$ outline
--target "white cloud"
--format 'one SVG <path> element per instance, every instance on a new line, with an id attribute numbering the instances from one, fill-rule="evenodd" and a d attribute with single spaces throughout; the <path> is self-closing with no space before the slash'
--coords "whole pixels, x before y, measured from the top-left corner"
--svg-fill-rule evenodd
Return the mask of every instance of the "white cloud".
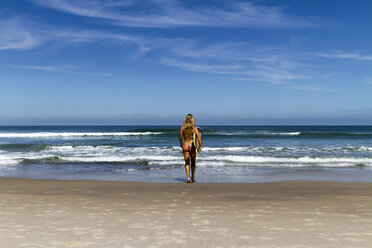
<path id="1" fill-rule="evenodd" d="M 315 91 L 332 92 L 333 92 L 340 91 L 336 89 L 324 88 L 317 87 L 311 86 L 292 86 L 287 88 L 291 89 L 296 90 Z"/>
<path id="2" fill-rule="evenodd" d="M 250 44 L 243 42 L 229 42 L 206 44 L 201 45 L 197 40 L 185 39 L 170 39 L 159 37 L 150 37 L 127 34 L 121 32 L 90 30 L 83 30 L 75 28 L 65 28 L 61 27 L 57 28 L 56 27 L 23 21 L 17 21 L 18 30 L 26 30 L 39 40 L 31 46 L 24 46 L 23 49 L 30 49 L 42 46 L 69 46 L 73 44 L 95 43 L 102 44 L 112 44 L 117 47 L 126 46 L 133 46 L 137 48 L 132 50 L 142 55 L 154 50 L 159 50 L 161 55 L 157 54 L 150 59 L 154 62 L 169 66 L 181 68 L 188 71 L 230 75 L 232 80 L 259 81 L 273 83 L 287 83 L 295 80 L 299 80 L 308 78 L 305 73 L 301 71 L 305 64 L 300 63 L 301 56 L 298 53 L 294 54 L 287 48 L 283 46 L 274 47 L 272 46 L 259 46 Z M 44 66 L 12 65 L 20 69 L 26 69 L 50 71 L 62 71 L 70 73 L 78 73 L 77 69 L 58 66 Z M 9 42 L 8 47 L 12 46 Z"/>
<path id="3" fill-rule="evenodd" d="M 259 81 L 273 83 L 288 83 L 295 80 L 299 80 L 309 78 L 303 71 L 303 68 L 308 65 L 300 62 L 301 57 L 298 53 L 294 54 L 289 50 L 284 47 L 274 47 L 254 45 L 242 42 L 238 43 L 224 43 L 208 44 L 203 46 L 199 45 L 195 42 L 190 42 L 185 45 L 181 44 L 176 45 L 170 48 L 171 56 L 161 59 L 161 64 L 174 67 L 178 67 L 187 71 L 204 72 L 219 74 L 234 75 L 229 80 L 252 81 Z"/>
<path id="4" fill-rule="evenodd" d="M 0 50 L 23 49 L 25 50 L 35 48 L 44 42 L 43 39 L 31 30 L 27 22 L 19 17 L 14 17 L 7 19 L 0 19 Z"/>
<path id="5" fill-rule="evenodd" d="M 302 56 L 298 54 L 294 54 L 285 46 L 271 46 L 255 45 L 244 42 L 234 42 L 214 43 L 203 46 L 199 46 L 194 42 L 190 42 L 179 46 L 172 47 L 171 50 L 176 55 L 193 59 L 215 59 L 223 61 L 229 60 L 241 63 L 247 63 L 272 65 L 276 65 L 282 68 L 295 69 L 303 65 L 297 60 Z"/>
<path id="6" fill-rule="evenodd" d="M 16 17 L 5 19 L 0 17 L 0 50 L 7 50 L 18 49 L 27 50 L 49 46 L 70 46 L 71 44 L 98 43 L 111 43 L 120 46 L 126 46 L 133 45 L 138 48 L 138 52 L 142 53 L 164 47 L 171 47 L 173 43 L 187 43 L 188 41 L 184 39 L 169 39 L 163 38 L 138 36 L 120 32 L 116 32 L 93 30 L 86 30 L 74 28 L 57 27 L 38 23 L 20 17 Z"/>
<path id="7" fill-rule="evenodd" d="M 152 47 L 149 40 L 145 38 L 137 36 L 130 35 L 122 33 L 118 33 L 102 31 L 83 30 L 71 29 L 64 29 L 66 30 L 51 31 L 47 34 L 51 40 L 62 45 L 68 45 L 72 43 L 88 43 L 92 42 L 115 43 L 119 45 L 137 45 L 141 51 L 147 51 L 152 49 Z M 60 39 L 63 39 L 63 43 L 59 42 Z"/>
<path id="8" fill-rule="evenodd" d="M 235 64 L 218 64 L 206 63 L 202 64 L 194 61 L 192 62 L 184 62 L 173 59 L 162 59 L 160 63 L 164 65 L 181 68 L 188 71 L 199 72 L 203 72 L 217 74 L 233 75 L 237 77 L 228 78 L 231 80 L 246 81 L 258 81 L 272 83 L 289 83 L 290 81 L 307 78 L 307 76 L 291 73 L 286 70 L 278 68 L 267 67 L 262 65 L 258 65 L 254 66 L 253 65 Z"/>
<path id="9" fill-rule="evenodd" d="M 79 67 L 69 65 L 57 66 L 38 66 L 22 65 L 6 64 L 6 66 L 21 69 L 37 70 L 48 71 L 68 71 L 78 69 Z"/>
<path id="10" fill-rule="evenodd" d="M 80 69 L 84 67 L 84 66 L 63 65 L 58 66 L 54 65 L 44 65 L 40 66 L 30 65 L 23 65 L 7 64 L 4 66 L 21 69 L 32 70 L 46 71 L 53 72 L 61 72 L 74 74 L 85 75 L 105 76 L 112 76 L 112 74 L 108 73 L 93 73 L 78 71 Z"/>
<path id="11" fill-rule="evenodd" d="M 190 63 L 178 61 L 174 59 L 162 59 L 160 62 L 161 64 L 174 67 L 178 67 L 188 71 L 199 72 L 204 72 L 220 74 L 241 74 L 243 69 L 240 65 L 228 64 L 223 65 L 211 64 L 204 64 Z"/>
<path id="12" fill-rule="evenodd" d="M 315 22 L 301 17 L 297 17 L 285 14 L 282 8 L 258 5 L 252 2 L 230 2 L 226 1 L 226 6 L 214 7 L 199 6 L 192 8 L 187 8 L 181 1 L 173 0 L 166 1 L 162 0 L 122 1 L 72 0 L 32 0 L 37 4 L 67 13 L 88 17 L 97 18 L 110 21 L 113 25 L 145 27 L 195 26 L 218 27 L 257 27 L 284 28 L 307 27 L 319 26 Z"/>
<path id="13" fill-rule="evenodd" d="M 333 53 L 318 53 L 317 56 L 326 58 L 337 59 L 346 59 L 359 60 L 363 61 L 372 60 L 372 55 L 362 55 L 358 52 L 351 53 L 347 53 L 340 51 Z"/>

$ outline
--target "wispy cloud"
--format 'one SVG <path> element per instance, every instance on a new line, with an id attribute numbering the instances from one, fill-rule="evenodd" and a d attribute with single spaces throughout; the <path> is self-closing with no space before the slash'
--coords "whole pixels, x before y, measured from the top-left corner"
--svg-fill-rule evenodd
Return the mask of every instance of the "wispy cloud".
<path id="1" fill-rule="evenodd" d="M 217 74 L 222 74 L 236 76 L 228 78 L 229 80 L 246 81 L 256 81 L 272 83 L 289 83 L 290 81 L 308 78 L 305 75 L 295 74 L 283 69 L 267 67 L 262 65 L 251 66 L 247 65 L 237 64 L 216 64 L 206 63 L 202 64 L 195 62 L 184 62 L 173 59 L 162 59 L 160 63 L 164 65 L 181 68 L 188 71 L 199 72 L 203 72 Z"/>
<path id="2" fill-rule="evenodd" d="M 35 48 L 44 42 L 42 38 L 33 33 L 28 22 L 20 17 L 15 17 L 11 18 L 0 18 L 0 50 L 22 49 L 25 50 Z"/>
<path id="3" fill-rule="evenodd" d="M 223 65 L 211 64 L 201 64 L 184 62 L 178 61 L 174 59 L 161 59 L 160 63 L 164 65 L 181 68 L 185 70 L 196 72 L 204 72 L 220 74 L 241 74 L 243 69 L 240 65 L 228 64 Z"/>
<path id="4" fill-rule="evenodd" d="M 191 39 L 154 37 L 129 34 L 117 31 L 103 30 L 84 30 L 76 28 L 55 27 L 48 25 L 42 25 L 19 19 L 16 23 L 18 28 L 11 32 L 27 30 L 31 36 L 38 40 L 31 45 L 22 47 L 22 49 L 31 49 L 43 46 L 57 46 L 84 45 L 85 43 L 112 44 L 119 48 L 123 46 L 133 46 L 136 48 L 131 51 L 137 54 L 145 55 L 151 51 L 157 50 L 161 52 L 149 57 L 154 63 L 159 63 L 168 66 L 177 67 L 187 71 L 208 73 L 230 75 L 230 80 L 259 81 L 273 83 L 287 83 L 308 78 L 307 74 L 302 69 L 308 65 L 301 62 L 301 57 L 299 53 L 294 54 L 288 48 L 281 46 L 271 46 L 255 45 L 244 42 L 235 42 L 207 43 Z M 17 68 L 24 69 L 76 73 L 81 70 L 77 68 L 69 68 L 65 66 L 42 66 L 12 65 Z M 10 41 L 7 47 L 15 47 Z M 79 72 L 81 74 L 86 74 L 88 73 Z M 102 75 L 110 75 L 103 73 Z"/>
<path id="5" fill-rule="evenodd" d="M 53 72 L 61 72 L 75 74 L 86 75 L 105 76 L 112 76 L 112 74 L 108 73 L 91 73 L 89 72 L 77 71 L 86 66 L 82 66 L 62 65 L 58 66 L 54 65 L 46 65 L 40 66 L 28 65 L 24 65 L 6 64 L 5 66 L 19 69 L 32 70 L 46 71 Z"/>
<path id="6" fill-rule="evenodd" d="M 6 64 L 6 66 L 21 69 L 37 70 L 48 71 L 69 71 L 74 70 L 80 68 L 80 67 L 73 66 L 69 65 L 57 66 L 38 66 L 22 65 Z"/>
<path id="7" fill-rule="evenodd" d="M 312 86 L 293 86 L 289 87 L 286 87 L 293 90 L 299 90 L 310 91 L 314 91 L 331 92 L 335 92 L 340 90 L 336 89 L 324 88 Z"/>
<path id="8" fill-rule="evenodd" d="M 172 53 L 173 57 L 169 57 L 161 59 L 161 63 L 168 66 L 177 67 L 189 71 L 231 75 L 229 80 L 252 81 L 260 81 L 272 83 L 288 83 L 294 80 L 306 79 L 308 77 L 302 70 L 306 65 L 300 61 L 299 54 L 291 56 L 291 52 L 282 47 L 274 47 L 254 45 L 241 42 L 240 43 L 228 42 L 212 44 L 201 46 L 194 42 L 189 42 L 188 44 L 175 46 L 170 49 Z"/>
<path id="9" fill-rule="evenodd" d="M 372 60 L 372 55 L 362 55 L 358 52 L 351 53 L 347 53 L 340 51 L 336 51 L 338 52 L 330 53 L 318 53 L 317 56 L 326 58 L 337 59 L 348 59 L 365 61 L 368 60 Z"/>
<path id="10" fill-rule="evenodd" d="M 66 29 L 64 30 L 52 31 L 48 33 L 49 37 L 55 42 L 59 42 L 58 39 L 64 39 L 64 41 L 61 45 L 68 45 L 72 43 L 89 43 L 94 42 L 98 43 L 115 44 L 119 46 L 122 45 L 136 45 L 140 52 L 146 52 L 166 45 L 169 41 L 168 39 L 154 38 L 149 38 L 122 33 L 116 32 L 104 31 L 86 30 Z"/>
<path id="11" fill-rule="evenodd" d="M 310 18 L 297 17 L 284 13 L 283 8 L 259 5 L 253 2 L 231 2 L 229 1 L 216 3 L 213 7 L 208 7 L 200 3 L 192 8 L 188 7 L 180 1 L 176 0 L 162 0 L 122 1 L 72 0 L 31 0 L 36 4 L 54 9 L 60 11 L 76 15 L 94 18 L 98 18 L 109 21 L 114 25 L 142 27 L 161 27 L 184 26 L 226 27 L 242 27 L 285 28 L 308 27 L 320 26 L 318 23 Z"/>
<path id="12" fill-rule="evenodd" d="M 181 43 L 185 44 L 189 42 L 185 39 L 171 39 L 159 37 L 148 37 L 113 31 L 91 30 L 75 28 L 61 27 L 56 28 L 55 26 L 34 22 L 22 17 L 2 18 L 0 15 L 0 50 L 12 50 L 16 49 L 21 50 L 27 50 L 50 46 L 68 46 L 87 43 L 112 44 L 119 46 L 128 46 L 132 45 L 138 47 L 137 52 L 142 53 L 165 47 L 172 47 L 172 44 Z"/>

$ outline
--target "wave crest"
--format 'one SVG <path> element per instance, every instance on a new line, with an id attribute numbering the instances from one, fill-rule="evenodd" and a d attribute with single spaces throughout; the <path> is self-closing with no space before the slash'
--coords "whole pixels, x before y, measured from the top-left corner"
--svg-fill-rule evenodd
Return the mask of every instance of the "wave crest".
<path id="1" fill-rule="evenodd" d="M 91 137 L 112 136 L 137 136 L 154 135 L 158 135 L 163 133 L 161 132 L 35 132 L 31 133 L 0 133 L 0 138 L 38 138 L 59 137 Z"/>

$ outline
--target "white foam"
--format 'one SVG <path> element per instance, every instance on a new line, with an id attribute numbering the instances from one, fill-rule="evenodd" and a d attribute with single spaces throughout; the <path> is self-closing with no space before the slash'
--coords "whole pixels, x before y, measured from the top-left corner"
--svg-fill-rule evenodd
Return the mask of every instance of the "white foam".
<path id="1" fill-rule="evenodd" d="M 171 161 L 169 160 L 178 161 L 181 159 L 182 162 L 182 158 L 177 156 L 159 156 L 143 155 L 139 155 L 137 156 L 108 156 L 104 157 L 100 156 L 80 157 L 68 156 L 61 156 L 60 158 L 65 161 L 74 162 L 127 162 L 146 161 Z"/>
<path id="2" fill-rule="evenodd" d="M 350 154 L 358 152 L 367 153 L 372 152 L 372 147 L 364 146 L 346 146 L 342 147 L 338 146 L 318 147 L 282 147 L 280 146 L 276 147 L 254 146 L 237 146 L 233 147 L 223 146 L 218 147 L 203 147 L 203 151 L 201 155 L 255 155 L 266 155 L 269 153 L 273 156 L 287 155 L 299 153 L 304 154 L 309 153 L 318 153 L 323 155 L 331 153 L 346 154 L 344 153 Z M 114 152 L 128 154 L 128 153 L 151 154 L 157 153 L 166 154 L 178 154 L 182 149 L 178 146 L 164 146 L 142 147 L 125 147 L 106 145 L 89 146 L 87 145 L 76 146 L 68 145 L 50 145 L 38 152 L 55 152 L 59 154 L 68 153 L 78 154 L 81 153 L 91 153 L 95 154 L 102 153 L 110 153 Z M 0 153 L 4 153 L 7 152 L 0 149 Z"/>
<path id="3" fill-rule="evenodd" d="M 300 132 L 284 132 L 282 133 L 267 133 L 265 134 L 276 135 L 299 135 L 302 133 Z"/>
<path id="4" fill-rule="evenodd" d="M 182 160 L 178 159 L 177 160 L 159 161 L 151 161 L 150 160 L 149 165 L 183 165 L 186 163 L 181 159 Z M 202 160 L 197 160 L 196 165 L 199 166 L 226 166 L 226 164 L 224 161 L 220 161 Z"/>
<path id="5" fill-rule="evenodd" d="M 324 163 L 346 163 L 344 162 L 351 163 L 372 163 L 372 158 L 365 158 L 343 157 L 324 157 L 326 158 L 318 157 L 310 157 L 306 156 L 297 158 L 289 157 L 271 157 L 257 156 L 229 155 L 224 156 L 216 156 L 210 157 L 216 160 L 221 160 L 234 162 L 245 163 L 300 163 L 315 163 L 319 164 Z"/>
<path id="6" fill-rule="evenodd" d="M 17 159 L 13 158 L 8 155 L 0 155 L 0 165 L 2 165 L 17 164 L 19 161 Z"/>
<path id="7" fill-rule="evenodd" d="M 275 162 L 269 163 L 270 162 L 262 163 L 238 163 L 230 162 L 226 163 L 226 161 L 203 160 L 197 160 L 196 164 L 198 165 L 196 166 L 211 167 L 216 167 L 214 166 L 223 167 L 238 166 L 238 167 L 242 166 L 243 167 L 295 167 L 299 168 L 308 166 L 329 167 L 352 167 L 356 165 L 358 163 L 327 163 L 315 164 L 293 163 L 273 163 Z M 150 160 L 149 165 L 184 165 L 184 162 L 181 160 L 170 160 L 168 161 L 151 161 Z M 367 165 L 365 166 L 372 166 L 372 164 Z"/>
<path id="8" fill-rule="evenodd" d="M 347 148 L 354 149 L 357 151 L 372 151 L 372 147 L 360 146 L 362 147 L 349 147 Z"/>
<path id="9" fill-rule="evenodd" d="M 354 156 L 330 155 L 328 151 L 326 156 L 304 156 L 294 157 L 298 151 L 303 152 L 331 150 L 336 149 L 359 149 L 369 151 L 370 147 L 328 147 L 324 148 L 300 147 L 263 147 L 205 147 L 197 158 L 198 164 L 208 166 L 238 165 L 239 166 L 314 166 L 352 166 L 356 164 L 364 164 L 367 166 L 372 166 L 372 158 Z M 17 152 L 4 152 L 0 153 L 0 164 L 16 164 L 20 162 L 24 159 L 43 159 L 57 156 L 62 160 L 72 162 L 110 162 L 139 163 L 145 161 L 151 165 L 183 164 L 184 162 L 180 147 L 176 146 L 168 147 L 119 147 L 107 145 L 95 146 L 78 146 L 64 145 L 58 146 L 49 146 L 44 150 L 39 151 Z M 285 152 L 275 152 L 285 150 Z M 270 157 L 269 152 L 272 154 Z"/>
<path id="10" fill-rule="evenodd" d="M 37 138 L 58 137 L 83 137 L 90 136 L 94 137 L 105 136 L 134 136 L 153 135 L 157 135 L 163 133 L 161 132 L 35 132 L 31 133 L 0 133 L 0 138 Z"/>
<path id="11" fill-rule="evenodd" d="M 226 136 L 237 135 L 288 135 L 290 136 L 299 135 L 302 133 L 300 132 L 214 132 L 208 133 L 206 132 L 205 134 L 226 135 Z"/>
<path id="12" fill-rule="evenodd" d="M 6 154 L 0 156 L 0 164 L 17 164 L 23 161 L 23 159 L 45 159 L 50 157 L 50 155 L 44 154 L 37 154 L 33 153 L 25 154 L 18 154 L 12 153 L 4 155 Z"/>
<path id="13" fill-rule="evenodd" d="M 212 151 L 242 151 L 248 149 L 245 147 L 207 147 L 203 148 L 204 153 L 205 152 Z"/>
<path id="14" fill-rule="evenodd" d="M 107 150 L 119 150 L 120 148 L 121 147 L 105 146 L 68 146 L 65 145 L 61 146 L 49 146 L 48 145 L 47 150 L 63 152 L 79 152 L 84 151 L 89 152 L 87 151 L 95 152 Z"/>
<path id="15" fill-rule="evenodd" d="M 203 150 L 205 152 L 242 152 L 270 152 L 274 151 L 297 152 L 318 152 L 320 153 L 325 152 L 329 153 L 330 152 L 367 152 L 372 151 L 372 147 L 362 146 L 358 146 L 336 147 L 279 147 L 281 146 L 275 147 L 252 146 L 248 146 L 246 147 L 204 147 Z"/>

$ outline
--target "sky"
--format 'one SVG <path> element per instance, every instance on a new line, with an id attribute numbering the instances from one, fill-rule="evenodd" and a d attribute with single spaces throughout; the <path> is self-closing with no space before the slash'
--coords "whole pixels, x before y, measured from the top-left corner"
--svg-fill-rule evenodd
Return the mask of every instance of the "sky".
<path id="1" fill-rule="evenodd" d="M 0 2 L 0 125 L 172 125 L 181 124 L 186 113 L 193 113 L 197 123 L 205 125 L 372 125 L 372 19 L 370 13 L 372 9 L 372 1 L 355 0 L 323 1 L 313 0 L 301 1 L 293 0 L 271 1 L 267 0 L 245 1 L 217 0 L 213 1 L 181 0 L 4 0 Z"/>

